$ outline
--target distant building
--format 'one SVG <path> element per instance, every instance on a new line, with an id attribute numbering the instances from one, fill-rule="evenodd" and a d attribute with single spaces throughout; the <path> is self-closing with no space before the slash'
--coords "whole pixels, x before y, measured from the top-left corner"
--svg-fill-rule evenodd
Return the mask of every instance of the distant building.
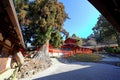
<path id="1" fill-rule="evenodd" d="M 60 47 L 63 49 L 69 50 L 73 50 L 77 48 L 78 47 L 80 47 L 75 44 L 78 42 L 76 39 L 72 38 L 68 38 L 64 41 L 64 45 Z"/>
<path id="2" fill-rule="evenodd" d="M 63 46 L 61 46 L 62 50 L 66 50 L 71 51 L 72 49 L 74 55 L 75 54 L 82 54 L 80 53 L 91 54 L 92 53 L 92 49 L 91 48 L 81 47 L 76 44 L 76 43 L 79 41 L 73 38 L 67 38 L 65 41 Z"/>

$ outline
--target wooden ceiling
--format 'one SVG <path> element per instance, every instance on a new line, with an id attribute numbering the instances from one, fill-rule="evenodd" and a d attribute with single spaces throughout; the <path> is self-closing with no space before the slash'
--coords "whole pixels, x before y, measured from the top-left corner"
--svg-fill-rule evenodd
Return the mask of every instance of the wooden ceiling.
<path id="1" fill-rule="evenodd" d="M 87 0 L 92 4 L 93 4 L 94 7 L 108 20 L 113 26 L 114 27 L 120 32 L 120 0 Z"/>
<path id="2" fill-rule="evenodd" d="M 13 2 L 11 1 L 13 0 L 2 0 L 0 3 L 0 32 L 2 33 L 3 37 L 4 37 L 9 40 L 13 43 L 15 43 L 21 45 L 25 48 L 25 46 L 23 38 L 20 27 L 18 21 L 14 6 Z"/>

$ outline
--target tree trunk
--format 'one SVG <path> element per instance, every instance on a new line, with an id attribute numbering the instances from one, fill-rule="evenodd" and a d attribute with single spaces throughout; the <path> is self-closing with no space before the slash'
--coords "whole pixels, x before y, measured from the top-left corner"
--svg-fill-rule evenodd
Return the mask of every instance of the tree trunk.
<path id="1" fill-rule="evenodd" d="M 116 38 L 118 46 L 120 47 L 120 33 L 118 32 L 116 32 Z"/>
<path id="2" fill-rule="evenodd" d="M 51 65 L 51 63 L 48 51 L 49 47 L 49 40 L 47 41 L 46 42 L 40 49 L 36 54 L 32 60 L 22 66 L 21 67 L 19 71 L 21 72 L 18 72 L 17 77 L 19 78 L 23 77 L 21 78 L 30 77 L 38 72 L 43 70 L 47 68 Z"/>
<path id="3" fill-rule="evenodd" d="M 35 62 L 36 61 L 39 61 L 44 63 L 46 67 L 50 66 L 50 62 L 49 51 L 49 40 L 46 41 L 46 42 L 40 49 L 36 54 L 34 57 Z"/>

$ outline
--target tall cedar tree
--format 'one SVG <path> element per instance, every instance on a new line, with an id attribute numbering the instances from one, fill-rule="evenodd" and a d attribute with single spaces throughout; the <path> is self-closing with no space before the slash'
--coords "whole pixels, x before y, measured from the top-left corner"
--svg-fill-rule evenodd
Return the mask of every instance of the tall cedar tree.
<path id="1" fill-rule="evenodd" d="M 117 31 L 117 30 L 113 28 L 113 26 L 103 17 L 105 16 L 100 15 L 100 17 L 99 17 L 96 25 L 93 29 L 95 37 L 98 43 L 100 42 L 100 43 L 108 41 L 106 42 L 108 42 L 115 41 L 113 42 L 117 41 L 117 43 L 120 47 L 120 33 L 118 32 Z"/>
<path id="2" fill-rule="evenodd" d="M 30 43 L 33 45 L 37 47 L 41 47 L 41 49 L 40 50 L 47 55 L 48 51 L 49 40 L 51 39 L 51 43 L 55 42 L 56 43 L 55 45 L 54 43 L 55 47 L 59 46 L 58 44 L 61 43 L 61 38 L 59 32 L 62 28 L 62 26 L 64 22 L 68 17 L 64 9 L 64 5 L 56 0 L 36 0 L 31 2 L 27 0 L 14 0 L 18 16 L 19 20 L 23 33 L 24 39 L 25 39 L 25 43 L 31 42 Z M 59 39 L 57 38 L 55 37 L 59 37 Z M 52 39 L 53 36 L 54 39 Z M 58 40 L 60 42 L 57 42 Z M 55 41 L 56 39 L 57 41 Z M 52 34 L 52 37 L 51 36 Z"/>

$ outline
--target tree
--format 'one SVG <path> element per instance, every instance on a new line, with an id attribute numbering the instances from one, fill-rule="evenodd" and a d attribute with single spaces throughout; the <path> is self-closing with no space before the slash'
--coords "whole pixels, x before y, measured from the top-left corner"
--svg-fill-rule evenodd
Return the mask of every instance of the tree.
<path id="1" fill-rule="evenodd" d="M 63 33 L 62 39 L 65 35 L 66 40 L 69 36 L 69 32 L 68 32 L 64 29 L 63 28 L 59 31 L 62 33 Z"/>
<path id="2" fill-rule="evenodd" d="M 115 42 L 117 41 L 118 45 L 120 46 L 120 36 L 119 38 L 120 33 L 118 32 L 117 31 L 117 30 L 113 28 L 113 26 L 103 17 L 105 16 L 100 15 L 100 17 L 98 19 L 97 23 L 93 29 L 95 38 L 97 39 L 95 40 L 99 43 L 104 43 L 102 42 L 106 43 L 110 43 Z"/>
<path id="3" fill-rule="evenodd" d="M 16 4 L 16 9 L 18 9 L 17 13 L 19 18 L 19 20 L 23 33 L 23 34 L 25 41 L 26 45 L 29 41 L 33 46 L 40 48 L 34 56 L 35 57 L 31 60 L 33 61 L 28 62 L 30 68 L 32 68 L 33 65 L 37 65 L 37 67 L 35 66 L 37 68 L 33 68 L 36 71 L 32 70 L 32 72 L 37 72 L 38 68 L 41 68 L 41 62 L 43 67 L 45 68 L 50 66 L 50 60 L 51 62 L 48 51 L 49 45 L 49 39 L 51 44 L 52 43 L 54 46 L 55 47 L 59 47 L 62 41 L 60 33 L 59 33 L 62 28 L 63 30 L 62 26 L 64 22 L 68 16 L 64 10 L 64 5 L 56 0 L 37 0 L 30 2 L 31 1 L 25 2 L 24 1 L 26 0 L 20 0 L 22 2 L 19 2 L 19 0 L 17 0 L 16 0 L 18 4 Z M 28 6 L 26 9 L 24 6 L 24 5 Z M 21 68 L 21 70 L 25 70 L 24 68 Z M 26 71 L 25 72 L 22 73 L 26 75 Z M 31 73 L 31 71 L 27 71 L 29 73 Z M 19 6 L 22 4 L 22 7 Z M 32 64 L 30 63 L 34 63 Z"/>
<path id="4" fill-rule="evenodd" d="M 31 22 L 32 21 L 28 18 L 30 18 L 28 13 L 29 11 L 29 2 L 30 4 L 29 0 L 14 0 L 14 3 L 16 10 L 18 18 L 22 32 L 26 46 L 27 46 L 27 43 L 32 41 L 30 40 L 31 36 L 31 33 L 32 35 L 33 31 L 31 31 L 31 27 L 28 28 L 28 26 Z"/>
<path id="5" fill-rule="evenodd" d="M 29 0 L 14 0 L 14 2 L 16 10 L 18 17 L 19 23 L 20 21 L 20 26 L 22 26 L 22 24 L 25 24 L 27 20 L 26 21 L 27 18 L 26 17 L 28 13 L 27 11 L 29 7 L 28 4 Z"/>
<path id="6" fill-rule="evenodd" d="M 60 31 L 56 30 L 55 31 L 51 33 L 52 38 L 50 40 L 50 45 L 51 43 L 54 48 L 58 48 L 62 46 L 63 42 L 62 37 L 59 32 Z"/>
<path id="7" fill-rule="evenodd" d="M 76 38 L 77 37 L 76 34 L 72 34 L 72 38 Z"/>
<path id="8" fill-rule="evenodd" d="M 61 2 L 60 4 L 57 0 L 36 0 L 31 2 L 27 0 L 25 1 L 21 0 L 21 2 L 16 1 L 16 5 L 20 5 L 16 7 L 16 9 L 18 8 L 19 9 L 18 14 L 22 14 L 22 16 L 20 15 L 18 15 L 19 19 L 23 32 L 25 40 L 25 43 L 31 42 L 31 44 L 37 47 L 41 47 L 41 51 L 43 51 L 43 53 L 47 55 L 48 53 L 48 48 L 50 38 L 52 40 L 50 41 L 56 42 L 56 47 L 58 46 L 58 42 L 57 41 L 56 36 L 58 36 L 60 40 L 60 37 L 59 32 L 62 28 L 62 26 L 64 22 L 68 16 L 64 10 L 64 6 Z M 23 6 L 25 5 L 29 6 L 26 8 Z M 55 34 L 54 37 L 51 38 L 51 35 L 52 37 L 54 33 Z M 22 3 L 22 7 L 20 6 Z M 53 41 L 54 40 L 56 41 Z"/>

